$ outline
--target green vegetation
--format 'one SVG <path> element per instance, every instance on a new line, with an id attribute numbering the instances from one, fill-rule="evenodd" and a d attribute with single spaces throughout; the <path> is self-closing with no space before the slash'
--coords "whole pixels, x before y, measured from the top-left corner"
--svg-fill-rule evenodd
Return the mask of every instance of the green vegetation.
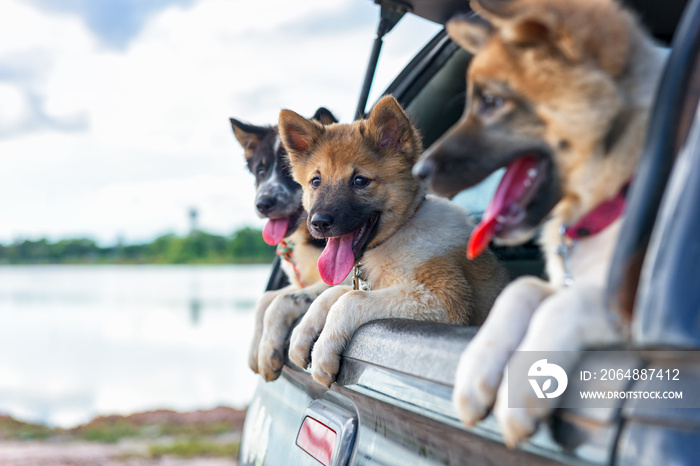
<path id="1" fill-rule="evenodd" d="M 218 407 L 210 410 L 183 413 L 167 410 L 159 410 L 133 414 L 128 416 L 115 415 L 98 417 L 88 423 L 71 429 L 55 428 L 19 421 L 7 415 L 0 415 L 0 440 L 27 441 L 68 444 L 88 441 L 100 444 L 132 445 L 125 450 L 125 456 L 159 458 L 165 456 L 175 456 L 183 458 L 208 457 L 237 457 L 240 445 L 240 439 L 246 410 L 238 410 L 228 407 Z M 135 452 L 131 451 L 134 445 L 139 445 Z M 127 438 L 130 442 L 120 442 Z"/>
<path id="2" fill-rule="evenodd" d="M 0 439 L 25 440 L 41 440 L 49 438 L 55 431 L 48 427 L 36 424 L 21 422 L 9 416 L 0 415 Z"/>
<path id="3" fill-rule="evenodd" d="M 131 417 L 115 416 L 101 417 L 70 431 L 71 436 L 78 439 L 103 443 L 116 443 L 125 438 L 175 438 L 185 441 L 197 441 L 204 437 L 217 437 L 243 427 L 230 420 L 222 419 L 203 422 L 183 422 L 177 419 L 139 420 L 136 414 L 137 418 Z"/>
<path id="4" fill-rule="evenodd" d="M 101 247 L 93 240 L 88 238 L 66 239 L 55 242 L 51 242 L 45 239 L 35 240 L 19 240 L 9 245 L 0 245 L 0 264 L 219 264 L 242 263 L 268 263 L 275 257 L 274 247 L 269 246 L 263 241 L 260 230 L 246 227 L 238 230 L 228 237 L 211 234 L 203 231 L 195 231 L 183 237 L 172 234 L 160 236 L 150 243 Z"/>
<path id="5" fill-rule="evenodd" d="M 145 429 L 141 426 L 135 424 L 124 419 L 118 419 L 112 422 L 91 423 L 85 426 L 75 429 L 71 432 L 74 437 L 89 441 L 104 443 L 115 443 L 124 438 L 137 437 L 143 435 L 145 430 L 151 437 L 154 429 Z"/>
<path id="6" fill-rule="evenodd" d="M 151 457 L 174 456 L 185 458 L 189 458 L 206 456 L 227 457 L 237 457 L 240 445 L 240 441 L 222 443 L 206 440 L 196 440 L 176 441 L 172 443 L 164 444 L 154 444 L 149 446 L 148 450 Z"/>

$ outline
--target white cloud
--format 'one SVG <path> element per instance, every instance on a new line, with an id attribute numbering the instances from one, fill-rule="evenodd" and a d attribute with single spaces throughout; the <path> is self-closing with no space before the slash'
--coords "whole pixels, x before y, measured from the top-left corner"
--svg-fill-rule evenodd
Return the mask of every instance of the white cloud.
<path id="1" fill-rule="evenodd" d="M 22 50 L 28 52 L 39 50 L 48 50 L 64 53 L 79 53 L 95 46 L 92 37 L 77 18 L 63 16 L 55 17 L 38 11 L 20 0 L 4 0 L 0 9 L 0 58 L 8 51 Z"/>
<path id="2" fill-rule="evenodd" d="M 20 125 L 28 115 L 28 106 L 25 97 L 17 87 L 7 84 L 0 83 L 0 102 L 3 102 L 0 106 L 0 131 L 13 129 L 15 127 Z"/>
<path id="3" fill-rule="evenodd" d="M 41 57 L 40 64 L 30 67 L 41 76 L 29 76 L 21 83 L 41 98 L 46 117 L 72 120 L 85 117 L 87 131 L 59 133 L 54 131 L 29 133 L 0 141 L 0 155 L 4 168 L 0 173 L 0 198 L 12 202 L 0 202 L 0 242 L 23 236 L 89 234 L 109 243 L 121 233 L 128 239 L 144 239 L 172 228 L 182 230 L 187 223 L 186 208 L 192 205 L 201 209 L 201 227 L 225 233 L 242 224 L 261 224 L 253 210 L 252 178 L 243 167 L 242 151 L 230 132 L 229 115 L 258 124 L 275 123 L 280 108 L 287 107 L 310 116 L 318 106 L 327 106 L 345 121 L 351 121 L 375 31 L 378 8 L 369 1 L 358 9 L 354 0 L 331 2 L 316 0 L 292 4 L 282 0 L 270 2 L 232 2 L 224 0 L 202 0 L 189 9 L 171 8 L 157 14 L 123 52 L 103 48 L 76 17 L 49 14 L 23 6 L 20 0 L 7 0 L 0 9 L 0 67 L 6 57 Z M 408 19 L 386 38 L 373 95 L 382 90 L 437 28 Z M 336 18 L 343 23 L 316 31 L 300 27 L 321 17 Z M 16 120 L 24 109 L 17 102 L 6 118 Z M 348 20 L 358 23 L 358 27 L 345 27 Z"/>

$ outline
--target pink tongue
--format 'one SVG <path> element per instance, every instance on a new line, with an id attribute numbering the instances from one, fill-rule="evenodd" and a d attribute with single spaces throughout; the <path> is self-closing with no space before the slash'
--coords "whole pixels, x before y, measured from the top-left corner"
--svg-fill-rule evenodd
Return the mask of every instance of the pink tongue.
<path id="1" fill-rule="evenodd" d="M 284 237 L 289 225 L 289 218 L 281 218 L 279 219 L 270 219 L 264 227 L 262 235 L 265 242 L 270 245 L 275 245 L 279 244 Z"/>
<path id="2" fill-rule="evenodd" d="M 321 277 L 324 282 L 330 285 L 336 285 L 342 282 L 348 276 L 354 265 L 355 259 L 352 247 L 355 235 L 353 232 L 342 236 L 329 238 L 326 246 L 318 261 L 318 269 Z"/>
<path id="3" fill-rule="evenodd" d="M 528 170 L 536 168 L 538 159 L 529 155 L 517 159 L 509 164 L 503 177 L 489 205 L 483 215 L 481 221 L 472 232 L 467 249 L 467 257 L 472 260 L 482 253 L 487 247 L 496 231 L 497 222 L 496 220 L 499 215 L 506 215 L 511 206 L 526 192 L 525 182 L 528 178 Z"/>

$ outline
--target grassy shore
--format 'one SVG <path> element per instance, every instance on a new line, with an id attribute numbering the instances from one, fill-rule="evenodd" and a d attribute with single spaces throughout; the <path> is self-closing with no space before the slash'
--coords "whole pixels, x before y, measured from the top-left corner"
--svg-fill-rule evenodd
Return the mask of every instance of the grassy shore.
<path id="1" fill-rule="evenodd" d="M 35 240 L 21 239 L 6 245 L 0 244 L 0 265 L 79 264 L 237 264 L 270 263 L 275 256 L 275 248 L 266 244 L 263 239 L 261 230 L 247 227 L 237 230 L 227 237 L 197 230 L 183 236 L 172 234 L 163 235 L 148 243 L 132 244 L 118 244 L 110 246 L 99 246 L 93 238 L 75 238 L 51 241 L 44 238 Z"/>
<path id="2" fill-rule="evenodd" d="M 43 447 L 61 451 L 62 461 L 72 464 L 83 464 L 77 457 L 84 454 L 86 444 L 91 444 L 89 461 L 98 461 L 101 450 L 109 464 L 131 464 L 138 459 L 146 461 L 172 457 L 181 459 L 210 458 L 230 459 L 231 463 L 216 464 L 235 464 L 238 453 L 245 412 L 226 407 L 219 407 L 211 410 L 182 413 L 168 410 L 158 410 L 124 416 L 115 415 L 99 417 L 88 423 L 72 429 L 53 428 L 19 421 L 9 416 L 0 416 L 0 464 L 12 464 L 10 457 L 3 457 L 3 451 L 21 452 L 22 445 L 29 447 L 26 451 L 39 452 Z M 76 457 L 70 460 L 72 444 Z M 46 462 L 42 464 L 64 464 Z M 99 449 L 99 444 L 105 448 Z"/>

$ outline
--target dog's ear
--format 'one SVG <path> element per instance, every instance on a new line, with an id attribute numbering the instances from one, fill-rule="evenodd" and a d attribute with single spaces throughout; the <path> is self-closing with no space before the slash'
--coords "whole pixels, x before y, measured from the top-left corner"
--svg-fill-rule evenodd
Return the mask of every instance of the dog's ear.
<path id="1" fill-rule="evenodd" d="M 243 123 L 233 118 L 230 118 L 230 122 L 235 136 L 244 149 L 244 155 L 247 161 L 252 156 L 266 133 L 271 129 Z"/>
<path id="2" fill-rule="evenodd" d="M 298 157 L 309 153 L 321 134 L 323 130 L 319 123 L 305 118 L 293 111 L 284 109 L 280 111 L 279 124 L 279 132 L 282 142 L 292 158 Z"/>
<path id="3" fill-rule="evenodd" d="M 446 30 L 448 34 L 453 41 L 472 54 L 475 54 L 483 48 L 492 36 L 494 32 L 493 26 L 487 21 L 481 17 L 474 14 L 469 15 L 458 15 L 449 20 L 446 26 Z"/>
<path id="4" fill-rule="evenodd" d="M 568 2 L 535 2 L 520 10 L 509 10 L 507 17 L 495 23 L 503 40 L 520 47 L 531 47 L 544 46 L 556 50 L 573 63 L 580 63 L 590 60 L 612 76 L 616 76 L 623 72 L 627 62 L 630 44 L 630 28 L 634 22 L 633 18 L 616 3 L 617 2 L 592 2 L 584 8 L 572 9 Z M 494 3 L 500 0 L 489 0 Z"/>
<path id="5" fill-rule="evenodd" d="M 517 12 L 523 9 L 523 7 L 527 5 L 526 2 L 514 0 L 469 0 L 470 8 L 479 15 L 490 21 L 509 18 L 513 16 Z"/>
<path id="6" fill-rule="evenodd" d="M 394 151 L 403 152 L 407 147 L 407 145 L 413 145 L 414 130 L 411 125 L 409 118 L 394 97 L 389 95 L 382 98 L 374 107 L 371 112 L 367 121 L 368 136 L 376 147 L 382 150 L 388 149 Z"/>
<path id="7" fill-rule="evenodd" d="M 504 21 L 498 32 L 505 42 L 521 47 L 551 46 L 562 52 L 564 56 L 573 61 L 577 61 L 580 55 L 574 46 L 572 39 L 563 26 L 562 22 L 556 13 L 550 10 L 542 11 L 527 11 L 508 21 Z"/>
<path id="8" fill-rule="evenodd" d="M 508 0 L 470 0 L 470 7 L 492 22 L 497 30 L 499 35 L 504 42 L 520 47 L 528 47 L 549 46 L 559 50 L 568 59 L 575 62 L 579 60 L 580 53 L 575 46 L 573 39 L 567 32 L 562 18 L 566 15 L 557 10 L 562 6 L 546 0 L 538 2 L 528 2 Z M 590 25 L 586 25 L 586 29 L 590 29 Z"/>
<path id="9" fill-rule="evenodd" d="M 320 122 L 324 125 L 328 125 L 333 124 L 339 122 L 336 118 L 329 110 L 324 107 L 320 107 L 315 113 L 312 118 L 312 119 L 316 120 Z"/>

